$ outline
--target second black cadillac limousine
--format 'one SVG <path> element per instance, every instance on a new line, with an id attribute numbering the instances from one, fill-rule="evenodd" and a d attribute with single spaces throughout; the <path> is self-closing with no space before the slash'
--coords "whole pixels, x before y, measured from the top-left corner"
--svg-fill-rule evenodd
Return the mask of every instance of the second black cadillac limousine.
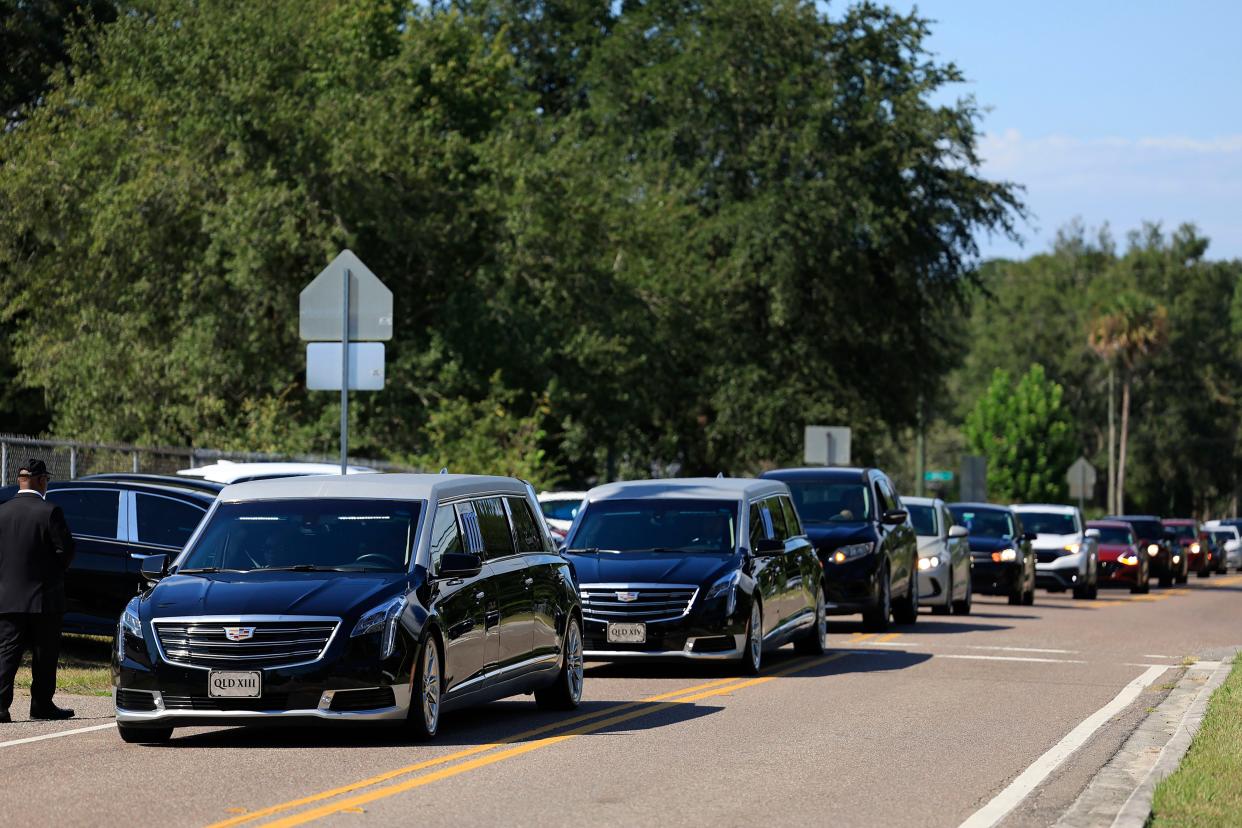
<path id="1" fill-rule="evenodd" d="M 568 709 L 579 705 L 583 683 L 583 642 L 578 591 L 568 562 L 555 552 L 528 486 L 512 478 L 453 475 L 357 475 L 292 478 L 239 484 L 225 488 L 182 553 L 171 563 L 162 555 L 144 560 L 143 573 L 155 585 L 128 603 L 118 626 L 113 664 L 117 724 L 125 742 L 167 741 L 176 726 L 331 721 L 405 722 L 418 737 L 435 735 L 441 711 L 531 691 L 541 706 Z"/>

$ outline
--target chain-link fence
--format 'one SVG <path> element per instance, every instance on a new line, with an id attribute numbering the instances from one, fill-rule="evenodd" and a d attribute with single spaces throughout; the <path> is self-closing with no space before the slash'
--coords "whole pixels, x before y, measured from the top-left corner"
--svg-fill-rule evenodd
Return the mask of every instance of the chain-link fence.
<path id="1" fill-rule="evenodd" d="M 0 486 L 15 484 L 18 468 L 32 458 L 44 460 L 53 479 L 72 479 L 89 474 L 113 472 L 132 472 L 166 474 L 223 460 L 238 462 L 270 462 L 275 461 L 337 463 L 340 456 L 318 455 L 291 455 L 254 452 L 232 452 L 200 448 L 150 447 L 43 439 L 20 435 L 0 434 Z M 413 471 L 408 467 L 373 459 L 349 457 L 350 464 L 369 466 L 384 471 Z"/>

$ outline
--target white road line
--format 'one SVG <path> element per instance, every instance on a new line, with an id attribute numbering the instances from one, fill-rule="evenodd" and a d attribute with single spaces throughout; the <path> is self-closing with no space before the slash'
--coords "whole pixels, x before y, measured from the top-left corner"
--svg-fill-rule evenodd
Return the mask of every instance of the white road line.
<path id="1" fill-rule="evenodd" d="M 967 645 L 955 645 L 968 649 L 1021 652 L 1056 654 L 1078 654 L 1078 651 L 1059 649 L 1032 648 L 1001 646 Z"/>
<path id="2" fill-rule="evenodd" d="M 1084 720 L 1025 770 L 994 798 L 962 823 L 960 828 L 989 828 L 997 824 L 1007 815 L 1032 791 L 1110 719 L 1137 698 L 1148 685 L 1169 668 L 1162 666 L 1151 667 L 1124 687 L 1114 699 Z"/>
<path id="3" fill-rule="evenodd" d="M 1143 663 L 1123 663 L 1122 666 L 1145 667 L 1143 668 L 1158 667 L 1162 667 L 1168 669 L 1179 667 L 1179 664 L 1167 664 L 1163 665 L 1159 664 Z"/>
<path id="4" fill-rule="evenodd" d="M 934 658 L 999 661 L 1016 662 L 1059 663 L 1085 664 L 1088 662 L 1081 660 L 1043 658 L 1033 657 L 998 656 L 960 654 L 935 654 Z"/>
<path id="5" fill-rule="evenodd" d="M 2 742 L 0 742 L 0 748 L 10 747 L 56 738 L 116 727 L 115 722 L 111 723 L 91 726 L 64 731 Z"/>
<path id="6" fill-rule="evenodd" d="M 1172 659 L 1177 657 L 1175 656 L 1171 656 L 1155 654 L 1144 654 L 1141 656 L 1146 658 L 1167 659 Z"/>

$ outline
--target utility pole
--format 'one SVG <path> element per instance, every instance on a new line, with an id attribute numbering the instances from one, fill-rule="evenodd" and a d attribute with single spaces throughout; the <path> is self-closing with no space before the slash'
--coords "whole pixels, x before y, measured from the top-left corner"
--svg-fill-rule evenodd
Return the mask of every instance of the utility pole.
<path id="1" fill-rule="evenodd" d="M 1110 363 L 1108 379 L 1108 447 L 1107 470 L 1108 479 L 1107 494 L 1108 502 L 1107 509 L 1110 514 L 1119 514 L 1116 501 L 1116 479 L 1114 462 L 1115 452 L 1114 395 L 1115 367 Z"/>
<path id="2" fill-rule="evenodd" d="M 916 489 L 918 496 L 925 496 L 925 475 L 926 469 L 923 398 L 920 393 L 918 400 L 916 445 Z"/>

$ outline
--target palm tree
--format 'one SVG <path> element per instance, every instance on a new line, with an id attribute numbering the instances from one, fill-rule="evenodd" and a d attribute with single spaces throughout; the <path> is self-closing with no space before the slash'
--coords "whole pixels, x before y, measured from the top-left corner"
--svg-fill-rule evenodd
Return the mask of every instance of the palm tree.
<path id="1" fill-rule="evenodd" d="M 1134 370 L 1164 345 L 1168 337 L 1168 318 L 1167 309 L 1138 294 L 1124 293 L 1117 296 L 1110 310 L 1098 316 L 1092 321 L 1088 335 L 1088 345 L 1102 359 L 1110 364 L 1110 413 L 1112 404 L 1111 393 L 1111 379 L 1113 370 L 1120 364 L 1122 376 L 1122 402 L 1120 440 L 1116 478 L 1116 503 L 1109 506 L 1118 513 L 1124 512 L 1124 490 L 1131 384 Z M 1112 449 L 1110 436 L 1110 461 Z"/>

